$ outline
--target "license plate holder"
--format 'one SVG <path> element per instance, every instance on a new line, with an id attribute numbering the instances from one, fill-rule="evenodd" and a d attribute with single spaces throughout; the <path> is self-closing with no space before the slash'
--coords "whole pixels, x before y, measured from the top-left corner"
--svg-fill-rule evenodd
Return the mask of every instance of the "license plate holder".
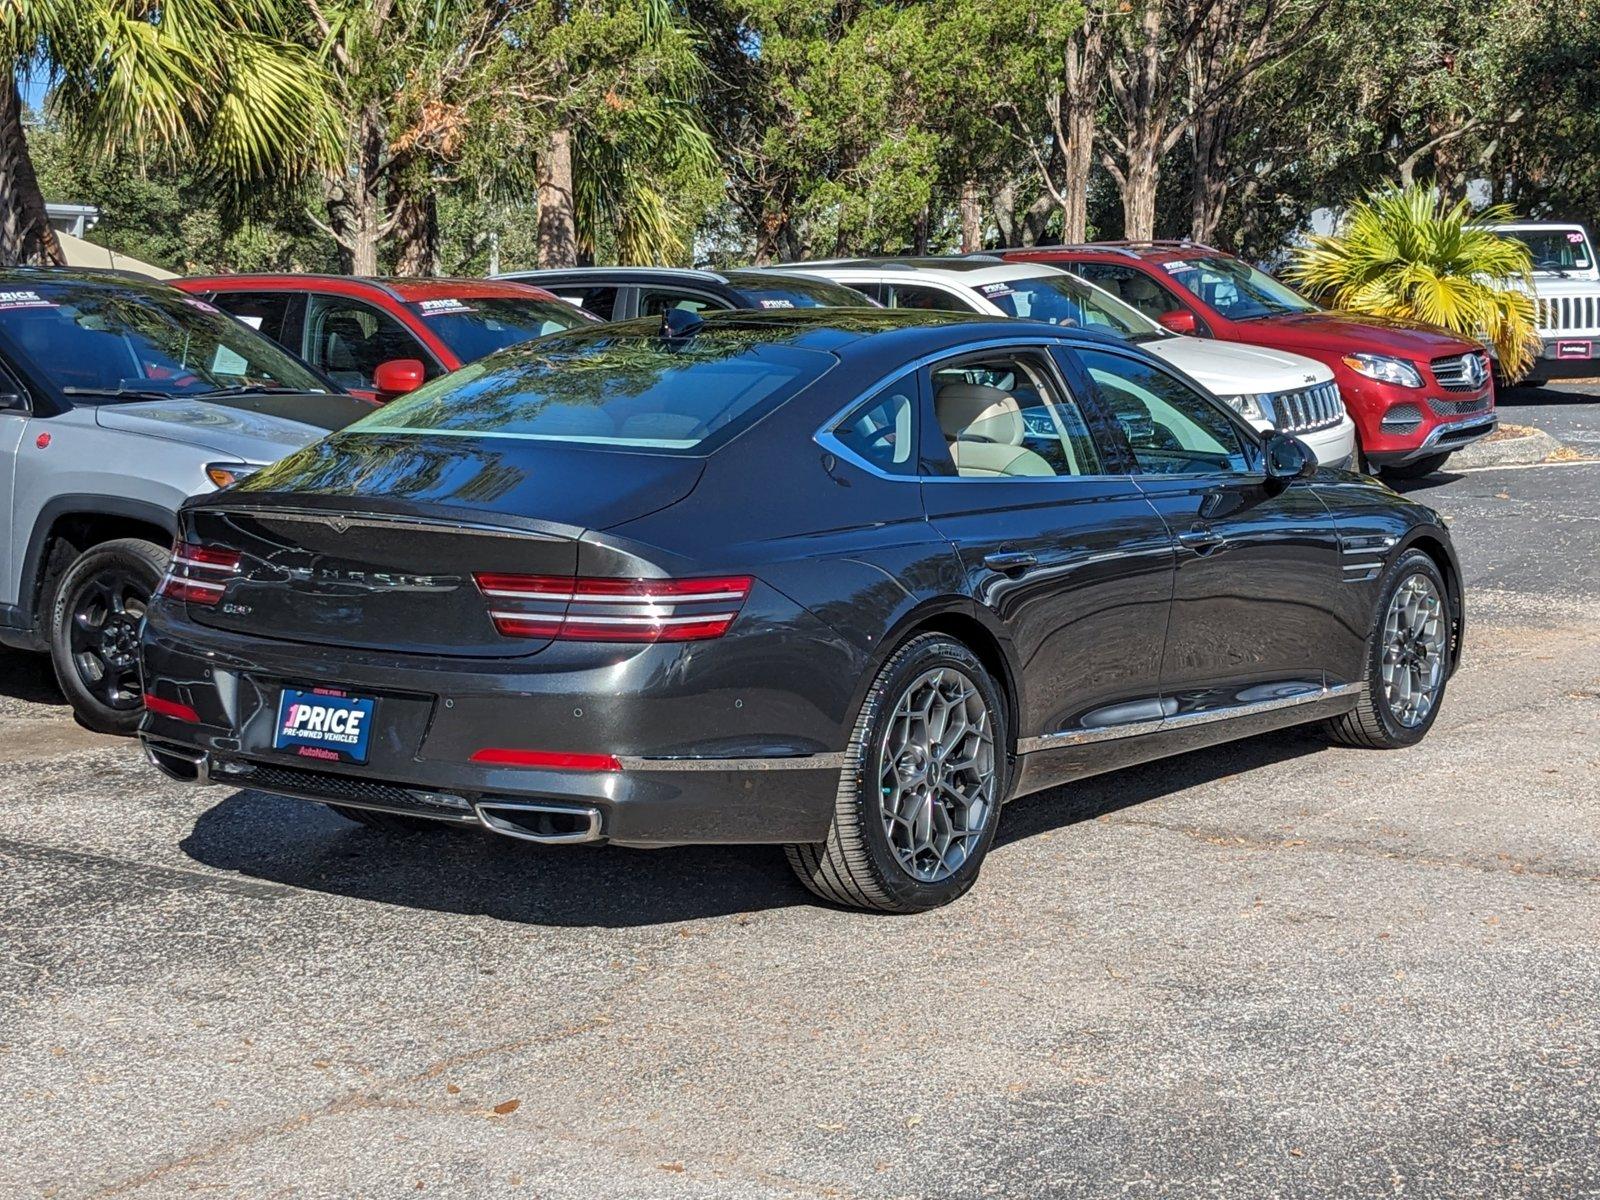
<path id="1" fill-rule="evenodd" d="M 272 749 L 286 751 L 308 758 L 357 764 L 366 764 L 377 700 L 371 697 L 358 696 L 338 689 L 284 687 L 280 695 Z"/>
<path id="2" fill-rule="evenodd" d="M 1556 358 L 1561 359 L 1588 359 L 1593 357 L 1593 345 L 1591 341 L 1563 339 L 1556 343 Z"/>

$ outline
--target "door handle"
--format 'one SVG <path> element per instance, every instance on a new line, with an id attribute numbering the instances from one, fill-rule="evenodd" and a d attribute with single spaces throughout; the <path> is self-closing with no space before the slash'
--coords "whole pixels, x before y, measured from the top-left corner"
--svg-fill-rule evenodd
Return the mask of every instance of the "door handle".
<path id="1" fill-rule="evenodd" d="M 1033 553 L 1022 551 L 1002 551 L 987 554 L 982 558 L 983 565 L 995 571 L 1006 574 L 1011 574 L 1023 572 L 1037 565 L 1038 559 Z"/>
<path id="2" fill-rule="evenodd" d="M 1220 533 L 1207 527 L 1189 529 L 1178 534 L 1178 541 L 1182 546 L 1199 554 L 1207 554 L 1226 544 L 1227 539 Z"/>

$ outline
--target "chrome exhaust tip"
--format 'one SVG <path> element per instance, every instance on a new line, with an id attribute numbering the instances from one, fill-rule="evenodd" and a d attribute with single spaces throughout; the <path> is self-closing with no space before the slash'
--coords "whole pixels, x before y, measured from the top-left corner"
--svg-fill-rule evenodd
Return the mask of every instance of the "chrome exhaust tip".
<path id="1" fill-rule="evenodd" d="M 599 809 L 593 806 L 496 800 L 478 802 L 473 806 L 478 819 L 485 829 L 501 835 L 544 844 L 575 844 L 601 841 L 602 816 Z"/>
<path id="2" fill-rule="evenodd" d="M 147 761 L 168 777 L 179 782 L 202 786 L 212 783 L 209 755 L 205 752 L 157 742 L 141 734 L 140 739 Z"/>

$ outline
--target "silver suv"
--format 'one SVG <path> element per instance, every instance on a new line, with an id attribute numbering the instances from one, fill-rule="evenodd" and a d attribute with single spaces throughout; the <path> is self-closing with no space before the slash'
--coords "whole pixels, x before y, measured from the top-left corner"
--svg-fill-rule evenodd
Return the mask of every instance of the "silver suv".
<path id="1" fill-rule="evenodd" d="M 108 273 L 19 269 L 0 270 L 0 645 L 51 653 L 59 683 L 83 724 L 102 732 L 131 733 L 140 718 L 143 699 L 137 664 L 138 627 L 148 600 L 166 572 L 178 505 L 189 495 L 218 489 L 372 411 L 371 404 L 344 393 L 267 339 L 209 305 L 172 289 Z"/>

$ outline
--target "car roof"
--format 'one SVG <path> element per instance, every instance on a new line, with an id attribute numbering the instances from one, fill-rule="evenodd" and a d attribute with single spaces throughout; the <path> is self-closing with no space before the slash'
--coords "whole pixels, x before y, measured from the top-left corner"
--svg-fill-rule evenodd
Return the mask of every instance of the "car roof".
<path id="1" fill-rule="evenodd" d="M 492 278 L 507 281 L 553 279 L 559 278 L 565 280 L 614 276 L 646 280 L 713 283 L 724 284 L 728 282 L 726 276 L 714 271 L 696 268 L 657 266 L 583 266 L 564 268 L 547 268 L 505 273 Z"/>
<path id="2" fill-rule="evenodd" d="M 1061 327 L 1040 322 L 972 313 L 908 309 L 818 308 L 766 310 L 720 310 L 701 314 L 701 324 L 707 332 L 728 329 L 759 330 L 769 335 L 771 342 L 833 353 L 842 360 L 885 352 L 909 362 L 920 356 L 992 339 L 1026 339 L 1040 336 L 1067 343 L 1131 348 L 1125 340 L 1089 329 Z M 660 331 L 661 320 L 650 316 L 582 330 L 593 335 L 599 328 L 613 335 L 649 336 Z"/>
<path id="3" fill-rule="evenodd" d="M 282 273 L 244 273 L 186 277 L 174 283 L 186 290 L 236 290 L 253 286 L 273 290 L 313 290 L 323 285 L 345 290 L 358 290 L 364 287 L 404 303 L 433 299 L 539 298 L 552 299 L 548 292 L 530 284 L 501 279 L 388 277 Z"/>
<path id="4" fill-rule="evenodd" d="M 1158 264 L 1192 258 L 1198 255 L 1217 257 L 1234 257 L 1227 252 L 1200 242 L 1179 239 L 1140 241 L 1125 240 L 1090 243 L 1043 245 L 1002 249 L 992 253 L 1007 256 L 1027 256 L 1031 261 L 1076 260 L 1091 257 L 1144 261 Z"/>
<path id="5" fill-rule="evenodd" d="M 1043 270 L 1052 272 L 1056 269 L 1035 262 L 1007 261 L 990 255 L 942 256 L 818 260 L 780 265 L 772 270 L 802 274 L 815 274 L 848 282 L 848 278 L 910 279 L 920 276 L 963 286 L 970 286 L 1036 276 Z"/>
<path id="6" fill-rule="evenodd" d="M 1527 230 L 1531 231 L 1544 230 L 1583 230 L 1587 233 L 1586 226 L 1580 221 L 1527 220 L 1521 221 L 1502 222 L 1489 224 L 1485 227 L 1492 230 Z"/>
<path id="7" fill-rule="evenodd" d="M 166 282 L 136 273 L 121 270 L 83 267 L 50 267 L 12 266 L 0 268 L 0 288 L 43 282 L 68 282 L 97 284 L 112 287 L 123 287 L 137 290 L 170 293 L 172 289 Z"/>

